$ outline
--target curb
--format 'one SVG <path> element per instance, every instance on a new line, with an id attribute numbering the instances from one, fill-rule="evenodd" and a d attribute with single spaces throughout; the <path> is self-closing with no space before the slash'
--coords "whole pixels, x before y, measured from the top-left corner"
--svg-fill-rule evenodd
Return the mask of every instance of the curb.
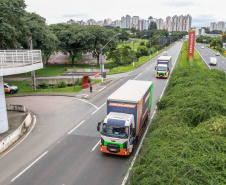
<path id="1" fill-rule="evenodd" d="M 0 154 L 1 154 L 5 151 L 15 142 L 26 133 L 26 132 L 30 126 L 32 122 L 33 118 L 32 114 L 29 111 L 26 117 L 20 126 L 13 132 L 0 142 Z M 10 111 L 11 110 L 17 110 L 21 109 L 22 106 L 24 111 L 25 110 L 27 109 L 22 105 L 10 105 L 8 106 L 11 107 Z M 15 108 L 13 109 L 12 109 L 13 106 Z"/>

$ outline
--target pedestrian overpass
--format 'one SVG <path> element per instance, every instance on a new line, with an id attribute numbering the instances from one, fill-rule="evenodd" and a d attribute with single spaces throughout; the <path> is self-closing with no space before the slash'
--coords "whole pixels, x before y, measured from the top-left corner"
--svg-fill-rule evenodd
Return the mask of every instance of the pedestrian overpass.
<path id="1" fill-rule="evenodd" d="M 43 68 L 42 57 L 42 55 L 41 50 L 0 50 L 0 133 L 3 133 L 7 131 L 9 127 L 8 124 L 8 119 L 7 114 L 5 97 L 4 86 L 4 82 L 3 77 L 5 76 L 24 73 L 34 71 Z"/>

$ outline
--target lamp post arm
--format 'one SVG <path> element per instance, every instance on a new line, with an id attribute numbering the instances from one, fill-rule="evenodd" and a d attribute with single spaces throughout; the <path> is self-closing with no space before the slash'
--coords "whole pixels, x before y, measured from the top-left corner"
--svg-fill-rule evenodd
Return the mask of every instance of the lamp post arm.
<path id="1" fill-rule="evenodd" d="M 118 36 L 118 34 L 114 36 L 107 42 L 107 44 L 102 47 L 102 50 L 107 46 L 114 37 Z"/>

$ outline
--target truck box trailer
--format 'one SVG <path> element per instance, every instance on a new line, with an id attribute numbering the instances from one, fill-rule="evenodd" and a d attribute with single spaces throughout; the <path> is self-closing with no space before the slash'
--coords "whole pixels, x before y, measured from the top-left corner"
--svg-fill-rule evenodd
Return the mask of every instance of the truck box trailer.
<path id="1" fill-rule="evenodd" d="M 107 98 L 107 115 L 103 121 L 98 123 L 97 129 L 101 134 L 100 151 L 111 154 L 120 155 L 129 155 L 133 150 L 135 144 L 144 130 L 150 111 L 152 99 L 153 83 L 149 81 L 129 80 L 112 94 Z"/>

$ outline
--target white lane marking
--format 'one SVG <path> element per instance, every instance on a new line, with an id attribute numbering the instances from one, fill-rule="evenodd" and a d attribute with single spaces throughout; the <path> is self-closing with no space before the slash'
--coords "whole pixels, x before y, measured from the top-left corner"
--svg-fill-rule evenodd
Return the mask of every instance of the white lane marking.
<path id="1" fill-rule="evenodd" d="M 25 172 L 33 165 L 38 161 L 49 152 L 47 151 L 44 153 L 31 164 L 20 173 L 13 179 L 10 181 L 12 182 L 19 177 Z"/>
<path id="2" fill-rule="evenodd" d="M 97 144 L 93 147 L 91 152 L 94 151 L 100 142 L 100 139 Z"/>
<path id="3" fill-rule="evenodd" d="M 135 80 L 143 73 L 141 73 L 136 77 L 133 79 Z"/>
<path id="4" fill-rule="evenodd" d="M 93 104 L 92 103 L 82 99 L 74 98 L 76 99 L 84 102 L 93 106 L 97 109 L 99 108 Z"/>
<path id="5" fill-rule="evenodd" d="M 70 134 L 82 124 L 86 121 L 84 120 L 80 123 L 67 134 Z"/>
<path id="6" fill-rule="evenodd" d="M 106 102 L 98 108 L 97 107 L 97 111 L 96 109 L 92 114 L 93 115 L 94 114 L 106 104 Z"/>
<path id="7" fill-rule="evenodd" d="M 105 89 L 107 87 L 104 87 L 97 92 L 99 92 Z"/>
<path id="8" fill-rule="evenodd" d="M 27 138 L 27 137 L 31 132 L 35 126 L 36 124 L 36 117 L 37 116 L 33 115 L 34 121 L 33 120 L 34 123 L 31 128 L 30 130 L 18 143 L 13 147 L 1 156 L 0 158 L 2 158 L 10 152 L 15 148 Z"/>

